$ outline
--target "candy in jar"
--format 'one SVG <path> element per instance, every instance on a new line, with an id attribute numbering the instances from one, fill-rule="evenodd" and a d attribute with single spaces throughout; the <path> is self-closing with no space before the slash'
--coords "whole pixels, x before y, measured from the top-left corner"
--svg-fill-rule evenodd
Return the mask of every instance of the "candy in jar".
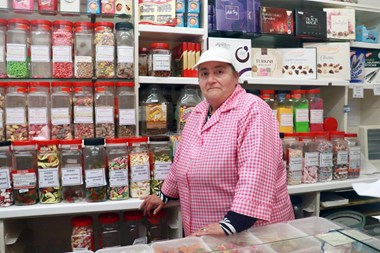
<path id="1" fill-rule="evenodd" d="M 346 140 L 344 140 L 344 132 L 342 131 L 332 131 L 334 132 L 330 132 L 330 136 L 331 142 L 333 146 L 333 180 L 346 180 L 348 177 L 348 144 Z"/>
<path id="2" fill-rule="evenodd" d="M 96 22 L 94 25 L 94 29 L 95 33 L 94 38 L 94 44 L 96 52 L 95 76 L 99 78 L 111 78 L 115 77 L 115 39 L 113 31 L 114 26 L 112 22 Z"/>
<path id="3" fill-rule="evenodd" d="M 11 183 L 12 183 L 10 175 L 11 175 L 12 170 L 11 143 L 10 141 L 3 141 L 1 142 L 0 143 L 0 176 L 2 179 L 0 185 L 0 207 L 5 207 L 13 205 L 13 196 L 12 187 Z"/>
<path id="4" fill-rule="evenodd" d="M 114 106 L 115 102 L 114 97 L 114 82 L 96 82 L 95 85 L 95 136 L 98 138 L 115 138 L 115 127 Z"/>
<path id="5" fill-rule="evenodd" d="M 132 82 L 117 82 L 115 85 L 117 89 L 116 98 L 117 135 L 119 138 L 124 137 L 128 137 L 136 135 L 136 97 L 134 89 L 135 84 Z"/>
<path id="6" fill-rule="evenodd" d="M 73 251 L 88 250 L 94 250 L 94 239 L 93 222 L 91 217 L 89 216 L 80 216 L 72 218 L 71 223 L 72 227 L 71 242 L 71 247 Z"/>
<path id="7" fill-rule="evenodd" d="M 52 82 L 51 105 L 51 139 L 68 140 L 73 139 L 71 119 L 72 117 L 72 97 L 71 93 L 72 83 L 70 82 Z"/>
<path id="8" fill-rule="evenodd" d="M 361 166 L 361 155 L 360 144 L 356 133 L 346 133 L 345 135 L 345 139 L 348 143 L 349 155 L 349 163 L 348 174 L 348 178 L 357 178 L 360 176 Z"/>
<path id="9" fill-rule="evenodd" d="M 94 101 L 92 89 L 92 82 L 73 82 L 74 89 L 73 100 L 74 124 L 74 138 L 77 139 L 91 138 L 94 137 L 93 107 Z"/>
<path id="10" fill-rule="evenodd" d="M 53 78 L 73 78 L 73 61 L 72 57 L 73 37 L 72 26 L 73 28 L 73 23 L 69 21 L 59 20 L 53 22 L 52 41 L 52 50 L 53 72 Z"/>

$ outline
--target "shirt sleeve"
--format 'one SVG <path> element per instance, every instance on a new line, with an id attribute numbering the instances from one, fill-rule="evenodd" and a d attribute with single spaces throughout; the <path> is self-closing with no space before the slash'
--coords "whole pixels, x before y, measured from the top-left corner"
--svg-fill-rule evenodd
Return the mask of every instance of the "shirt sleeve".
<path id="1" fill-rule="evenodd" d="M 256 218 L 251 217 L 247 216 L 231 211 L 229 211 L 222 221 L 218 222 L 226 235 L 231 235 L 237 233 L 239 233 L 253 226 L 256 220 Z"/>
<path id="2" fill-rule="evenodd" d="M 247 98 L 240 106 L 240 108 L 245 108 L 242 116 L 239 121 L 239 130 L 237 142 L 237 162 L 239 178 L 236 188 L 233 202 L 231 207 L 231 211 L 262 220 L 270 221 L 276 193 L 276 181 L 281 179 L 283 172 L 279 173 L 283 169 L 282 158 L 282 148 L 278 132 L 278 122 L 269 106 L 264 102 L 257 99 L 248 103 Z M 249 103 L 249 105 L 243 105 Z"/>

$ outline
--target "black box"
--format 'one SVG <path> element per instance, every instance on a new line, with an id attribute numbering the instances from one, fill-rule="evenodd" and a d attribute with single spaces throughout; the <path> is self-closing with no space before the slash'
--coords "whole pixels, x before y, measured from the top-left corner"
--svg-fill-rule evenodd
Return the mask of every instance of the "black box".
<path id="1" fill-rule="evenodd" d="M 306 10 L 295 9 L 295 36 L 298 38 L 313 39 L 322 40 L 326 40 L 327 33 L 326 16 L 326 12 L 322 11 Z"/>

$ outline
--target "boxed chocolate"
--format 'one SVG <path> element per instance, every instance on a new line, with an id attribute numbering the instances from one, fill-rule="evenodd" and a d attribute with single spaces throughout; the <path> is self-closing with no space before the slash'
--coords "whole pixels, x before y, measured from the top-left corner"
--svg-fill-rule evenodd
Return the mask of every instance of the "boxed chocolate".
<path id="1" fill-rule="evenodd" d="M 322 11 L 308 10 L 303 10 L 295 9 L 295 36 L 299 38 L 318 39 L 325 40 L 327 35 L 326 20 L 326 12 Z"/>
<path id="2" fill-rule="evenodd" d="M 199 15 L 200 11 L 200 6 L 201 2 L 198 0 L 188 0 L 187 7 L 188 5 L 188 13 L 198 13 Z"/>
<path id="3" fill-rule="evenodd" d="M 185 0 L 176 0 L 176 13 L 185 13 L 186 7 Z"/>
<path id="4" fill-rule="evenodd" d="M 281 8 L 265 7 L 261 7 L 261 33 L 277 34 L 281 34 L 294 35 L 294 22 L 293 11 L 287 9 Z"/>
<path id="5" fill-rule="evenodd" d="M 282 48 L 277 50 L 282 54 L 282 74 L 283 78 L 288 79 L 317 79 L 316 60 L 317 53 L 316 48 Z"/>
<path id="6" fill-rule="evenodd" d="M 101 0 L 101 13 L 104 14 L 115 14 L 115 4 L 114 0 Z"/>
<path id="7" fill-rule="evenodd" d="M 116 0 L 115 10 L 115 14 L 124 14 L 132 16 L 133 11 L 132 6 L 132 0 Z"/>
<path id="8" fill-rule="evenodd" d="M 351 48 L 350 54 L 351 72 L 351 81 L 349 82 L 356 83 L 362 83 L 364 82 L 365 70 L 365 60 L 366 50 L 363 49 Z"/>
<path id="9" fill-rule="evenodd" d="M 323 9 L 326 13 L 327 19 L 327 38 L 333 39 L 355 40 L 355 9 L 331 8 L 325 8 Z"/>
<path id="10" fill-rule="evenodd" d="M 247 11 L 246 0 L 240 1 L 242 0 L 215 0 L 216 8 L 216 30 L 225 31 L 247 31 Z"/>
<path id="11" fill-rule="evenodd" d="M 368 49 L 366 50 L 365 61 L 365 74 L 364 79 L 366 83 L 380 83 L 380 73 L 379 75 L 380 67 L 380 50 L 378 49 Z"/>
<path id="12" fill-rule="evenodd" d="M 96 14 L 100 14 L 100 1 L 98 0 L 87 0 L 87 13 Z"/>
<path id="13" fill-rule="evenodd" d="M 199 13 L 189 13 L 188 12 L 187 17 L 186 27 L 193 28 L 199 28 L 200 26 Z"/>
<path id="14" fill-rule="evenodd" d="M 351 76 L 350 69 L 350 42 L 330 42 L 326 43 L 304 43 L 303 46 L 305 48 L 317 48 L 317 79 L 329 79 L 333 78 L 346 80 L 350 80 Z"/>
<path id="15" fill-rule="evenodd" d="M 378 43 L 378 31 L 376 27 L 368 28 L 367 27 L 363 25 L 360 25 L 356 27 L 356 41 L 370 43 Z"/>
<path id="16" fill-rule="evenodd" d="M 284 66 L 282 60 L 282 54 L 279 49 L 263 48 L 251 48 L 252 58 L 252 77 L 271 77 L 282 78 L 282 67 Z"/>
<path id="17" fill-rule="evenodd" d="M 60 11 L 63 12 L 71 12 L 69 13 L 78 12 L 79 14 L 80 10 L 80 0 L 60 0 Z"/>
<path id="18" fill-rule="evenodd" d="M 176 10 L 176 4 L 175 0 L 139 0 L 139 24 L 167 25 L 175 26 L 176 20 L 175 12 Z"/>
<path id="19" fill-rule="evenodd" d="M 256 33 L 260 32 L 260 13 L 261 1 L 259 0 L 247 0 L 247 32 L 251 32 Z"/>
<path id="20" fill-rule="evenodd" d="M 183 27 L 185 26 L 185 22 L 184 13 L 176 13 L 176 27 Z"/>

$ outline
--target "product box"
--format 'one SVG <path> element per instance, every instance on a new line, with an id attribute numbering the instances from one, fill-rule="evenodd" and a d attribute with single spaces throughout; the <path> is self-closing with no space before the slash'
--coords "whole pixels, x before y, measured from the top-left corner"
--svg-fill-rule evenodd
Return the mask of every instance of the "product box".
<path id="1" fill-rule="evenodd" d="M 145 24 L 162 25 L 175 26 L 176 20 L 175 12 L 176 10 L 176 0 L 139 0 L 139 24 Z"/>
<path id="2" fill-rule="evenodd" d="M 366 49 L 365 60 L 365 74 L 364 79 L 366 83 L 380 83 L 380 73 L 379 75 L 380 67 L 380 50 L 376 49 Z"/>
<path id="3" fill-rule="evenodd" d="M 327 39 L 331 39 L 355 40 L 355 9 L 331 8 L 325 8 L 323 9 L 326 13 L 327 19 Z"/>
<path id="4" fill-rule="evenodd" d="M 234 57 L 234 65 L 240 76 L 248 77 L 252 77 L 251 70 L 251 53 L 250 55 L 251 47 L 251 39 L 238 39 L 210 37 L 208 39 L 208 47 L 222 47 L 227 49 L 231 51 Z"/>
<path id="5" fill-rule="evenodd" d="M 8 0 L 0 0 L 0 8 L 8 8 Z"/>
<path id="6" fill-rule="evenodd" d="M 317 53 L 316 48 L 282 48 L 277 50 L 282 54 L 282 72 L 283 78 L 288 79 L 317 79 L 316 61 Z"/>
<path id="7" fill-rule="evenodd" d="M 247 14 L 246 10 L 245 0 L 241 1 L 237 0 L 216 0 L 216 30 L 225 31 L 247 31 L 247 22 L 246 18 Z"/>
<path id="8" fill-rule="evenodd" d="M 252 56 L 252 77 L 269 77 L 282 78 L 282 69 L 283 65 L 281 52 L 279 50 L 270 48 L 251 48 Z"/>
<path id="9" fill-rule="evenodd" d="M 99 0 L 87 0 L 87 13 L 96 14 L 100 14 L 100 4 Z"/>
<path id="10" fill-rule="evenodd" d="M 80 0 L 60 0 L 60 11 L 62 12 L 79 13 L 80 11 Z"/>
<path id="11" fill-rule="evenodd" d="M 34 1 L 32 0 L 12 0 L 12 8 L 15 9 L 16 12 L 23 13 L 25 11 L 33 11 L 34 9 Z M 22 12 L 18 11 L 20 10 L 24 10 Z"/>
<path id="12" fill-rule="evenodd" d="M 317 48 L 317 79 L 329 79 L 333 78 L 346 80 L 350 80 L 351 75 L 350 70 L 350 42 L 330 42 L 326 43 L 304 43 L 303 46 L 305 48 Z"/>
<path id="13" fill-rule="evenodd" d="M 295 36 L 299 38 L 315 39 L 326 40 L 327 33 L 326 24 L 326 13 L 322 11 L 308 10 L 303 10 L 295 9 Z"/>
<path id="14" fill-rule="evenodd" d="M 291 10 L 280 8 L 265 7 L 261 7 L 261 33 L 277 34 L 281 34 L 294 35 L 294 22 L 293 11 Z"/>
<path id="15" fill-rule="evenodd" d="M 188 62 L 188 42 L 181 42 L 181 43 L 173 48 L 172 51 L 173 67 L 174 65 L 173 72 L 173 76 L 176 77 L 184 77 L 188 76 L 186 75 L 188 68 L 187 66 Z"/>
<path id="16" fill-rule="evenodd" d="M 260 13 L 261 1 L 259 0 L 247 0 L 247 32 L 258 33 L 260 32 Z"/>
<path id="17" fill-rule="evenodd" d="M 200 6 L 201 2 L 198 0 L 188 0 L 187 7 L 188 7 L 187 10 L 188 13 L 198 13 L 199 15 L 200 11 Z"/>
<path id="18" fill-rule="evenodd" d="M 115 14 L 115 4 L 114 0 L 101 0 L 101 13 L 104 14 Z"/>
<path id="19" fill-rule="evenodd" d="M 364 25 L 360 25 L 356 27 L 356 41 L 370 43 L 378 43 L 378 31 L 376 27 L 369 28 L 367 29 Z"/>
<path id="20" fill-rule="evenodd" d="M 176 27 L 184 27 L 185 25 L 185 20 L 184 13 L 176 13 Z"/>
<path id="21" fill-rule="evenodd" d="M 129 16 L 132 16 L 133 13 L 132 0 L 116 0 L 115 7 L 115 14 L 125 14 Z"/>
<path id="22" fill-rule="evenodd" d="M 201 27 L 199 25 L 200 22 L 199 17 L 199 13 L 189 13 L 188 12 L 187 17 L 186 27 L 193 28 L 197 28 Z"/>
<path id="23" fill-rule="evenodd" d="M 366 50 L 363 49 L 351 48 L 350 54 L 351 72 L 351 81 L 349 82 L 356 83 L 362 83 L 364 82 L 365 70 L 365 58 Z"/>
<path id="24" fill-rule="evenodd" d="M 186 9 L 186 7 L 185 0 L 176 0 L 176 13 L 185 13 Z"/>

